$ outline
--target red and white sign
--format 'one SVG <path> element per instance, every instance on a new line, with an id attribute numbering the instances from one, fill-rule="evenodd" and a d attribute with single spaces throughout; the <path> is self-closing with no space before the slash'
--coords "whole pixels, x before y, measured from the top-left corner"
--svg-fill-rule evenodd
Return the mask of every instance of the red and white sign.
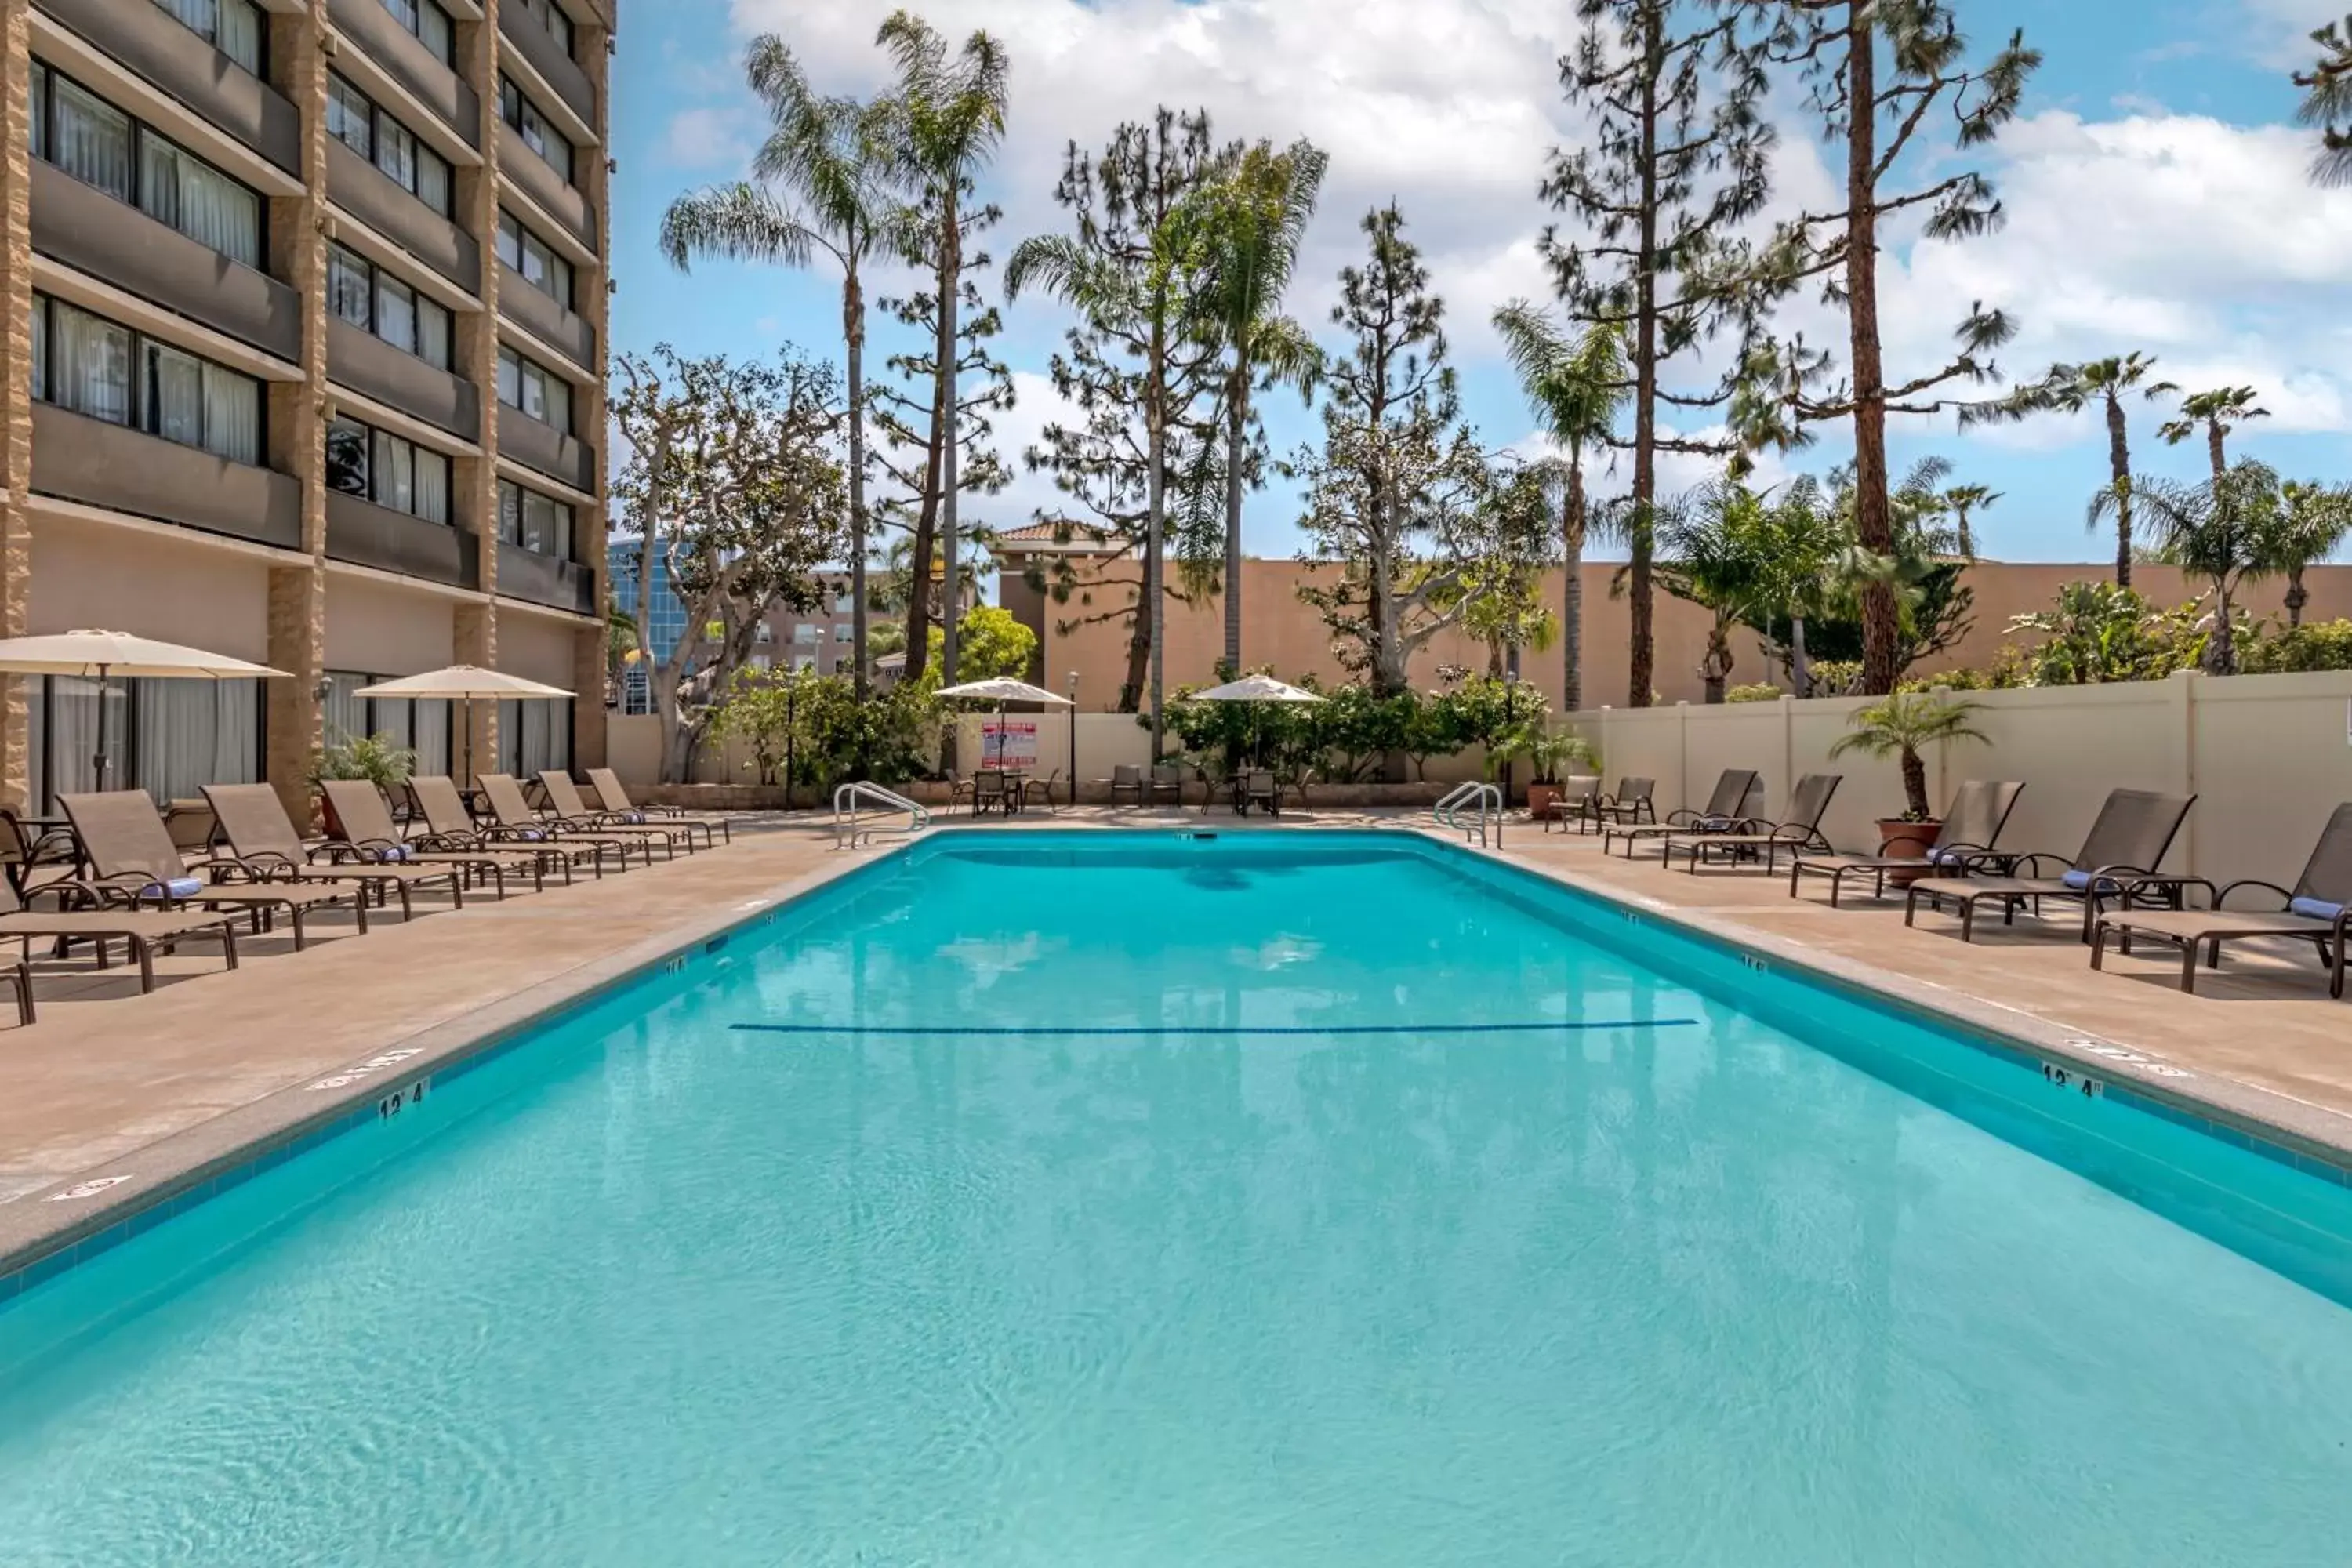
<path id="1" fill-rule="evenodd" d="M 989 717 L 982 721 L 982 767 L 1028 768 L 1035 765 L 1038 759 L 1037 724 L 1034 719 Z"/>

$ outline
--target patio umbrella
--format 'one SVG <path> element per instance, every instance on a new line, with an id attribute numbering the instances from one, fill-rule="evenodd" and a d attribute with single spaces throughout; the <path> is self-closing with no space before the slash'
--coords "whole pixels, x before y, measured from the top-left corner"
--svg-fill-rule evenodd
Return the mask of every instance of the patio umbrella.
<path id="1" fill-rule="evenodd" d="M 1313 703 L 1324 700 L 1316 694 L 1264 674 L 1255 674 L 1193 694 L 1193 700 L 1255 704 L 1266 703 Z M 1253 755 L 1258 750 L 1254 718 Z"/>
<path id="2" fill-rule="evenodd" d="M 576 693 L 507 673 L 467 665 L 457 665 L 417 675 L 398 678 L 358 689 L 353 696 L 370 699 L 448 700 L 569 699 Z M 465 773 L 460 778 L 471 778 L 470 724 L 463 724 Z"/>
<path id="3" fill-rule="evenodd" d="M 0 640 L 0 674 L 63 675 L 96 679 L 100 687 L 100 717 L 93 766 L 96 789 L 105 790 L 108 763 L 104 699 L 110 678 L 227 679 L 289 677 L 288 672 L 193 647 L 110 631 L 95 629 Z"/>
<path id="4" fill-rule="evenodd" d="M 1069 699 L 1037 686 L 1008 678 L 992 678 L 942 689 L 935 694 L 940 697 L 992 700 L 997 704 L 997 714 L 1001 725 L 1006 703 L 1024 702 L 1059 706 L 1074 706 Z"/>

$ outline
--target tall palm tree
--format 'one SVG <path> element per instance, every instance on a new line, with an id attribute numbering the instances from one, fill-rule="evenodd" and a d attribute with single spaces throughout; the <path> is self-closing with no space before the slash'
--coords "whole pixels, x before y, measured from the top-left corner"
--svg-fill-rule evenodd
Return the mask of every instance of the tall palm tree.
<path id="1" fill-rule="evenodd" d="M 2168 444 L 2178 445 L 2195 437 L 2202 426 L 2213 476 L 2218 481 L 2229 472 L 2224 451 L 2225 437 L 2241 425 L 2252 419 L 2269 416 L 2269 410 L 2255 405 L 2256 391 L 2251 385 L 2220 388 L 2184 395 L 2177 416 L 2159 426 L 2158 433 Z M 2150 393 L 2179 390 L 2169 384 L 2162 384 Z"/>
<path id="2" fill-rule="evenodd" d="M 2001 498 L 2002 492 L 1996 492 L 1979 483 L 1948 487 L 1943 493 L 1942 500 L 1955 519 L 1955 545 L 1957 554 L 1973 563 L 1977 555 L 1976 543 L 1970 522 L 1971 514 L 1982 512 Z"/>
<path id="3" fill-rule="evenodd" d="M 2103 405 L 2108 440 L 2113 500 L 2108 509 L 2117 532 L 2116 585 L 2130 587 L 2134 537 L 2130 459 L 2122 395 L 2146 382 L 2156 363 L 2153 357 L 2136 353 L 2078 363 L 2054 363 L 2041 380 L 2021 386 L 2001 400 L 1962 407 L 1959 423 L 1964 429 L 1977 423 L 2012 422 L 2039 412 L 2077 413 L 2096 402 Z M 2146 385 L 2144 395 L 2149 399 L 2178 391 L 2170 383 L 2157 383 Z"/>
<path id="4" fill-rule="evenodd" d="M 746 51 L 746 76 L 768 112 L 771 130 L 753 159 L 754 181 L 709 187 L 674 200 L 663 220 L 659 246 L 672 265 L 684 272 L 698 257 L 806 268 L 819 251 L 832 258 L 842 273 L 842 327 L 845 344 L 855 679 L 858 698 L 866 696 L 869 671 L 866 574 L 870 523 L 866 505 L 864 267 L 873 256 L 902 253 L 912 241 L 915 215 L 906 197 L 901 106 L 887 95 L 868 102 L 815 95 L 790 47 L 772 33 L 756 37 Z"/>
<path id="5" fill-rule="evenodd" d="M 2287 481 L 2280 487 L 2282 517 L 2271 543 L 2272 565 L 2287 578 L 2288 587 L 2284 599 L 2291 627 L 2300 626 L 2309 595 L 2303 578 L 2308 567 L 2335 554 L 2352 532 L 2352 484 Z"/>
<path id="6" fill-rule="evenodd" d="M 1560 522 L 1567 570 L 1559 635 L 1563 649 L 1563 710 L 1574 712 L 1582 707 L 1580 668 L 1582 593 L 1580 573 L 1583 551 L 1600 531 L 1587 500 L 1583 468 L 1586 447 L 1607 441 L 1630 395 L 1622 333 L 1613 323 L 1595 324 L 1577 338 L 1526 300 L 1514 300 L 1496 310 L 1492 319 L 1527 398 L 1547 435 L 1567 456 Z M 1616 512 L 1604 512 L 1599 521 L 1613 529 Z M 1637 693 L 1636 704 L 1646 700 L 1647 693 Z"/>
<path id="7" fill-rule="evenodd" d="M 930 263 L 937 296 L 932 441 L 936 453 L 937 510 L 923 509 L 934 520 L 949 584 L 957 582 L 961 426 L 958 307 L 964 267 L 963 235 L 967 200 L 1006 132 L 1010 60 L 1001 45 L 986 31 L 974 31 L 952 56 L 945 40 L 926 20 L 902 8 L 881 25 L 877 39 L 892 56 L 899 75 L 895 94 L 904 120 L 899 151 L 905 177 L 924 188 L 931 230 L 921 261 Z M 942 681 L 956 680 L 958 601 L 951 592 L 943 605 Z M 932 542 L 919 522 L 919 554 Z"/>
<path id="8" fill-rule="evenodd" d="M 1224 345 L 1226 359 L 1223 398 L 1225 419 L 1224 660 L 1236 676 L 1242 668 L 1242 515 L 1252 394 L 1290 384 L 1310 399 L 1322 358 L 1307 330 L 1279 309 L 1297 261 L 1328 165 L 1328 155 L 1303 138 L 1278 153 L 1265 141 L 1247 150 L 1225 177 L 1198 193 L 1196 219 L 1204 230 L 1205 277 L 1197 301 L 1203 321 Z"/>

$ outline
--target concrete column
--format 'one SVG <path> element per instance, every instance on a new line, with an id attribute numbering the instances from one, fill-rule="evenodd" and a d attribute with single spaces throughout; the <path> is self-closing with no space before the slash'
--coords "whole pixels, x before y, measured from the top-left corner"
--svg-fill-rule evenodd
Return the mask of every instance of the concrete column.
<path id="1" fill-rule="evenodd" d="M 601 622 L 611 597 L 607 550 L 611 447 L 608 407 L 613 177 L 616 168 L 611 141 L 609 57 L 614 44 L 611 29 L 593 26 L 580 28 L 577 45 L 597 92 L 593 125 L 600 146 L 575 169 L 597 222 L 598 268 L 591 279 L 575 278 L 575 308 L 593 329 L 593 384 L 575 396 L 575 429 L 596 451 L 593 512 L 575 518 L 574 554 L 594 574 L 599 626 L 580 633 L 575 660 L 574 763 L 579 768 L 604 765 L 607 754 L 607 711 L 604 703 L 606 636 Z"/>
<path id="2" fill-rule="evenodd" d="M 469 728 L 473 772 L 496 771 L 498 755 L 497 703 L 493 701 L 453 702 L 452 768 L 462 771 L 467 765 Z M 488 603 L 460 603 L 453 613 L 456 661 L 487 668 L 495 668 L 495 610 Z M 458 781 L 462 786 L 471 782 L 463 776 Z"/>
<path id="3" fill-rule="evenodd" d="M 453 466 L 454 501 L 461 523 L 475 529 L 478 581 L 484 602 L 459 605 L 456 617 L 456 656 L 458 661 L 494 669 L 498 663 L 497 590 L 499 556 L 496 454 L 499 409 L 497 395 L 497 307 L 499 278 L 495 247 L 499 206 L 497 173 L 499 140 L 498 0 L 483 0 L 480 22 L 457 25 L 458 71 L 477 93 L 480 107 L 479 142 L 485 163 L 477 170 L 458 170 L 455 205 L 458 223 L 478 239 L 481 257 L 480 310 L 457 322 L 456 359 L 479 390 L 480 425 L 476 438 L 483 455 L 478 459 L 461 459 Z M 475 771 L 497 770 L 497 703 L 477 702 L 470 715 L 454 714 L 458 725 L 471 725 Z M 466 729 L 454 731 L 452 767 L 464 767 Z"/>
<path id="4" fill-rule="evenodd" d="M 32 565 L 29 520 L 26 501 L 31 476 L 31 346 L 32 260 L 29 238 L 29 154 L 28 0 L 0 0 L 0 196 L 5 196 L 5 235 L 0 235 L 0 317 L 6 324 L 0 343 L 0 637 L 24 636 L 27 629 Z M 0 799 L 23 806 L 29 798 L 28 696 L 32 686 L 27 679 L 0 676 Z"/>

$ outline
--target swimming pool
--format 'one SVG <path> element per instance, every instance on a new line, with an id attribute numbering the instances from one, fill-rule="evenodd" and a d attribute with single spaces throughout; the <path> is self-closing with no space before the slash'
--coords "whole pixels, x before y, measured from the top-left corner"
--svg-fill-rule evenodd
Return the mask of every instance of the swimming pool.
<path id="1" fill-rule="evenodd" d="M 1346 1564 L 2312 1563 L 2342 1553 L 2352 1514 L 2352 1191 L 2040 1077 L 1913 1020 L 1771 972 L 1601 903 L 1407 835 L 941 834 L 787 908 L 683 968 L 612 994 L 404 1110 L 275 1168 L 25 1294 L 0 1315 L 0 1560 L 36 1563 Z"/>

